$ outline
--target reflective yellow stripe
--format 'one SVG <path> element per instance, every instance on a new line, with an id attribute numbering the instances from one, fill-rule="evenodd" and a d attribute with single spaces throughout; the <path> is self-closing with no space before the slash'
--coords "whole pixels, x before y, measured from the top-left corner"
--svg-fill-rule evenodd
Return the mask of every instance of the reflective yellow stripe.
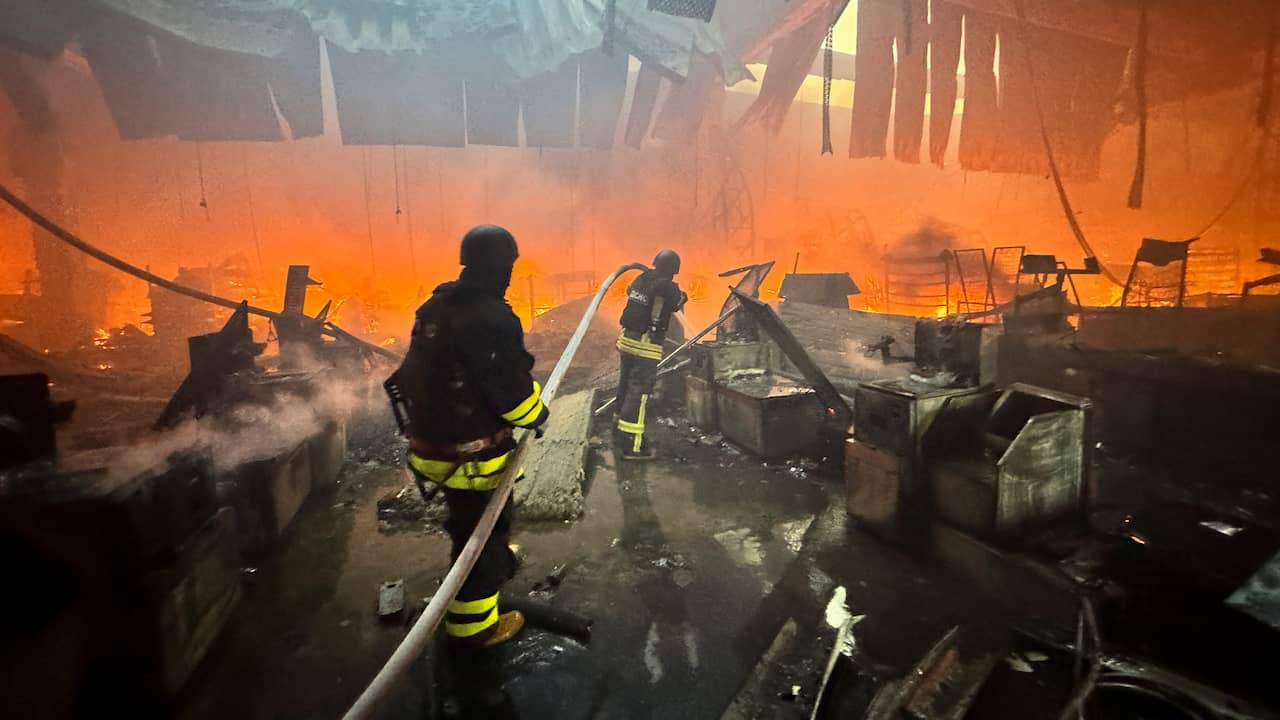
<path id="1" fill-rule="evenodd" d="M 638 453 L 641 451 L 645 421 L 646 410 L 648 395 L 642 395 L 641 399 L 639 415 L 637 424 L 642 429 L 635 436 L 633 452 Z"/>
<path id="2" fill-rule="evenodd" d="M 542 389 L 536 381 L 533 384 L 533 390 L 532 394 L 510 411 L 506 413 L 502 414 L 503 419 L 512 423 L 517 423 L 521 420 L 525 419 L 535 408 L 541 404 L 540 394 Z"/>
<path id="3" fill-rule="evenodd" d="M 538 419 L 542 412 L 545 405 L 539 400 L 539 401 L 531 411 L 525 416 L 517 420 L 511 421 L 514 425 L 526 427 L 533 423 Z"/>
<path id="4" fill-rule="evenodd" d="M 642 424 L 629 422 L 624 420 L 618 420 L 618 429 L 629 434 L 640 434 L 644 432 L 644 427 Z"/>
<path id="5" fill-rule="evenodd" d="M 465 638 L 473 636 L 487 629 L 497 623 L 499 615 L 496 606 L 485 619 L 479 622 L 467 623 L 455 623 L 449 622 L 446 618 L 445 627 L 446 633 L 451 636 L 461 638 Z"/>
<path id="6" fill-rule="evenodd" d="M 501 478 L 500 473 L 506 466 L 510 452 L 491 459 L 459 463 L 441 460 L 424 459 L 410 452 L 408 460 L 411 467 L 420 474 L 433 482 L 455 489 L 482 491 L 491 491 L 497 487 Z"/>
<path id="7" fill-rule="evenodd" d="M 448 612 L 456 614 L 471 615 L 477 615 L 486 613 L 496 608 L 498 603 L 498 594 L 496 593 L 490 597 L 472 601 L 460 601 L 456 599 L 449 604 L 448 608 Z"/>
<path id="8" fill-rule="evenodd" d="M 629 338 L 624 334 L 619 337 L 617 344 L 617 348 L 621 351 L 630 354 L 649 359 L 655 359 L 660 360 L 662 357 L 662 347 L 649 341 L 649 337 L 647 334 L 638 339 Z"/>

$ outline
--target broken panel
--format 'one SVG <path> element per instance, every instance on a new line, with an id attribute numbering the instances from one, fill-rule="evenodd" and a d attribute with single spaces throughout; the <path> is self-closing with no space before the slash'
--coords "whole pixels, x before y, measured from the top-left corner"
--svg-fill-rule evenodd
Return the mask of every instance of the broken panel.
<path id="1" fill-rule="evenodd" d="M 416 53 L 348 52 L 330 44 L 328 51 L 343 142 L 356 145 L 417 145 L 461 147 L 467 142 L 463 111 L 463 83 L 447 66 L 433 63 Z M 371 107 L 379 108 L 377 113 L 368 112 Z"/>

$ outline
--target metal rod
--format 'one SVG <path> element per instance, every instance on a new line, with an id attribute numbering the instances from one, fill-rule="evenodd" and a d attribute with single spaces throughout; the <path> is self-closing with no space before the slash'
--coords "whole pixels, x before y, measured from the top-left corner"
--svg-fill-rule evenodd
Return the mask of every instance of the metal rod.
<path id="1" fill-rule="evenodd" d="M 396 686 L 404 674 L 427 647 L 446 611 L 472 569 L 483 547 L 487 543 L 500 512 L 509 497 L 517 474 L 514 470 L 521 467 L 532 435 L 526 431 L 521 436 L 499 484 L 466 544 L 424 611 L 396 650 L 344 716 L 344 720 L 361 720 L 371 717 Z M 542 391 L 542 398 L 545 403 L 551 402 L 607 290 L 620 276 L 629 271 L 646 269 L 644 265 L 632 264 L 618 268 L 604 282 L 593 298 Z"/>
<path id="2" fill-rule="evenodd" d="M 676 358 L 714 330 L 719 327 L 741 310 L 742 306 L 739 304 L 727 311 L 711 324 L 662 359 L 657 365 L 656 370 L 662 370 Z M 600 416 L 611 408 L 616 403 L 616 397 L 608 400 L 593 412 L 594 416 Z"/>

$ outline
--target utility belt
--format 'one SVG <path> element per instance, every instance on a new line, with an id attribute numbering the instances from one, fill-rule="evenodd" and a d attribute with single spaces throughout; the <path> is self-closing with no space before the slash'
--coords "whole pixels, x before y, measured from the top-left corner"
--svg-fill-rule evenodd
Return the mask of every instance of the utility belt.
<path id="1" fill-rule="evenodd" d="M 430 442 L 411 436 L 409 445 L 412 453 L 420 457 L 443 460 L 472 460 L 486 451 L 505 447 L 509 450 L 514 443 L 513 428 L 505 427 L 493 435 L 467 442 L 456 444 L 442 444 Z"/>
<path id="2" fill-rule="evenodd" d="M 619 351 L 638 357 L 657 361 L 662 359 L 663 349 L 661 345 L 652 342 L 648 333 L 624 328 L 617 342 L 617 347 Z"/>

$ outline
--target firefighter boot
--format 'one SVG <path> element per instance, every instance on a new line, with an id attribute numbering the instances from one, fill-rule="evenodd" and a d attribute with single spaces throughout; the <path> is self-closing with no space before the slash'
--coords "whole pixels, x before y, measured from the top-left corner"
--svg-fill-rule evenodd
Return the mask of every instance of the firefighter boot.
<path id="1" fill-rule="evenodd" d="M 513 610 L 501 614 L 490 637 L 484 641 L 484 647 L 491 647 L 505 643 L 518 635 L 524 626 L 525 620 L 521 612 Z"/>

